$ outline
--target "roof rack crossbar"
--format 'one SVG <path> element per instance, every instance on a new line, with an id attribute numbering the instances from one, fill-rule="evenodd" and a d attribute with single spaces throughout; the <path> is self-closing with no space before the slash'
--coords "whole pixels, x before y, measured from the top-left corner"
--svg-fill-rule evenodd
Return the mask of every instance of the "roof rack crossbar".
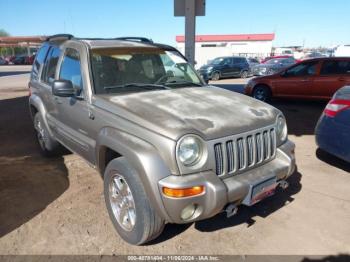
<path id="1" fill-rule="evenodd" d="M 56 34 L 51 36 L 50 36 L 46 38 L 46 41 L 63 40 L 69 40 L 73 38 L 74 38 L 74 36 L 70 34 Z"/>
<path id="2" fill-rule="evenodd" d="M 113 39 L 118 40 L 133 41 L 148 43 L 152 43 L 154 42 L 150 39 L 143 37 L 118 37 Z"/>

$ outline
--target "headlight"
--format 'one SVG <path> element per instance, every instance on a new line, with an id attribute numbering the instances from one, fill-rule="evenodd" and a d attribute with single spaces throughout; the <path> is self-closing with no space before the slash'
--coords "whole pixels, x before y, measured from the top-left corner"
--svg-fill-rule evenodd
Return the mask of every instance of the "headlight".
<path id="1" fill-rule="evenodd" d="M 211 66 L 207 68 L 207 70 L 208 72 L 212 70 L 214 68 Z"/>
<path id="2" fill-rule="evenodd" d="M 261 73 L 262 72 L 266 72 L 267 70 L 267 68 L 263 67 L 264 68 L 260 68 Z"/>
<path id="3" fill-rule="evenodd" d="M 286 121 L 284 117 L 283 116 L 279 116 L 277 120 L 277 134 L 281 142 L 284 142 L 287 138 L 287 134 L 288 134 Z"/>
<path id="4" fill-rule="evenodd" d="M 187 136 L 180 140 L 180 141 L 177 154 L 180 161 L 183 165 L 187 166 L 191 166 L 197 163 L 200 159 L 202 155 L 203 150 L 203 146 L 201 140 L 198 138 L 194 136 Z"/>

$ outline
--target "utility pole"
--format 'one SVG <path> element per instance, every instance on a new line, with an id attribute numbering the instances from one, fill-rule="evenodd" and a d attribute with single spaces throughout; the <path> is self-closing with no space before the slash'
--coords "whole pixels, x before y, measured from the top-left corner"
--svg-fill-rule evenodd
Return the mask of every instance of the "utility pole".
<path id="1" fill-rule="evenodd" d="M 195 29 L 196 25 L 195 8 L 195 0 L 185 0 L 185 55 L 187 58 L 190 64 L 194 65 L 195 63 Z"/>
<path id="2" fill-rule="evenodd" d="M 180 16 L 185 17 L 185 55 L 188 60 L 190 64 L 195 65 L 195 36 L 196 20 L 196 16 L 205 16 L 205 0 L 174 0 L 174 16 Z"/>

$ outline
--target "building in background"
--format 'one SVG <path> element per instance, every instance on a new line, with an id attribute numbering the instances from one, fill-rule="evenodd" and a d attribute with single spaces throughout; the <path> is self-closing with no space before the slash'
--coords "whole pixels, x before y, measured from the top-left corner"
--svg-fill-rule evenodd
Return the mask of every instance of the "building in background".
<path id="1" fill-rule="evenodd" d="M 270 56 L 272 49 L 272 42 L 276 36 L 272 33 L 267 34 L 249 34 L 227 35 L 196 35 L 196 46 L 195 55 L 196 67 L 198 67 L 217 57 L 224 56 L 239 56 L 263 58 Z M 184 43 L 185 41 L 185 36 L 176 36 L 177 47 L 183 54 L 185 49 Z"/>

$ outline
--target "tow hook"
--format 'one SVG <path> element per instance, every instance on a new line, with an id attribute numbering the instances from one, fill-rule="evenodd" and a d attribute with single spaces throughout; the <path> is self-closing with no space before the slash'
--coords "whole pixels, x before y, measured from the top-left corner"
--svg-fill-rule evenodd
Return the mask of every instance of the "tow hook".
<path id="1" fill-rule="evenodd" d="M 225 210 L 227 217 L 228 218 L 229 218 L 237 214 L 238 208 L 236 205 L 231 203 L 232 204 L 228 204 L 225 209 Z"/>
<path id="2" fill-rule="evenodd" d="M 289 184 L 287 181 L 283 180 L 282 180 L 278 182 L 278 185 L 284 190 L 288 188 Z"/>

